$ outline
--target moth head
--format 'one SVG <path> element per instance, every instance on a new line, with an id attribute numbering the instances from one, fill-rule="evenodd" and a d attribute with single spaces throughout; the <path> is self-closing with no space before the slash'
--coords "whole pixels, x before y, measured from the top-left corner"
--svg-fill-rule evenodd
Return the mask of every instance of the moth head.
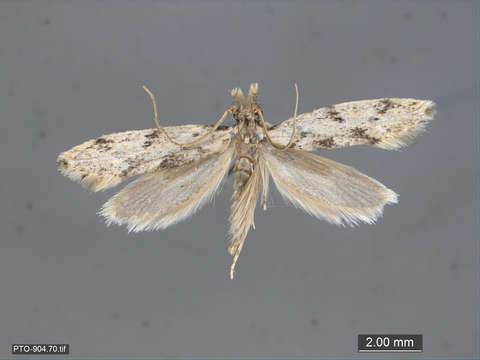
<path id="1" fill-rule="evenodd" d="M 257 107 L 258 91 L 258 83 L 251 83 L 248 96 L 246 99 L 241 88 L 235 88 L 231 90 L 231 96 L 235 99 L 236 103 L 232 106 L 232 114 L 234 118 L 237 122 L 244 121 L 255 118 L 255 112 Z"/>

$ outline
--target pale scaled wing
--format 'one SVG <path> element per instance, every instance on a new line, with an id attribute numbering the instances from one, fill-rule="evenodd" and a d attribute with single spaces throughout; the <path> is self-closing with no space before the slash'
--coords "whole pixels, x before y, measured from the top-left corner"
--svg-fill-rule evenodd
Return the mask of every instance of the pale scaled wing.
<path id="1" fill-rule="evenodd" d="M 209 137 L 203 141 L 190 147 L 182 147 L 172 144 L 156 129 L 137 130 L 108 134 L 85 142 L 59 155 L 57 161 L 57 168 L 64 175 L 92 191 L 103 190 L 114 186 L 135 175 L 165 169 L 175 168 L 212 154 L 224 151 L 229 145 L 233 131 L 233 127 L 221 127 Z M 209 131 L 213 126 L 195 125 L 164 127 L 168 134 L 176 141 L 182 143 L 190 142 Z"/>
<path id="2" fill-rule="evenodd" d="M 385 204 L 397 202 L 397 196 L 394 192 L 375 180 L 350 167 L 302 150 L 290 149 L 282 151 L 276 150 L 270 147 L 263 147 L 263 154 L 268 170 L 281 194 L 297 207 L 316 217 L 338 225 L 355 225 L 359 222 L 373 223 L 381 215 Z"/>
<path id="3" fill-rule="evenodd" d="M 433 119 L 435 112 L 435 103 L 428 100 L 401 98 L 386 98 L 379 99 L 347 102 L 318 109 L 312 112 L 297 116 L 296 134 L 292 147 L 309 151 L 347 147 L 357 145 L 371 145 L 385 149 L 397 149 L 407 145 L 420 133 L 424 130 L 429 121 Z M 275 126 L 269 130 L 270 136 L 274 142 L 281 145 L 288 143 L 293 127 L 293 119 L 292 118 Z"/>
<path id="4" fill-rule="evenodd" d="M 158 170 L 154 173 L 146 174 L 131 183 L 106 203 L 100 212 L 106 219 L 107 223 L 127 224 L 129 231 L 139 231 L 163 229 L 187 217 L 192 214 L 213 197 L 229 168 L 234 152 L 234 148 L 230 147 L 222 153 L 209 155 L 197 161 L 174 168 L 167 168 Z"/>

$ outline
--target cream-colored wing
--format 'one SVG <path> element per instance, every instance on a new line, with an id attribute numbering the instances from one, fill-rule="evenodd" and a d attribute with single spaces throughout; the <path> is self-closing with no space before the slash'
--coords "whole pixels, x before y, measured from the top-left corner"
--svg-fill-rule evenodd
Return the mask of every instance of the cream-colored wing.
<path id="1" fill-rule="evenodd" d="M 309 151 L 337 148 L 359 145 L 371 145 L 385 149 L 397 149 L 407 145 L 420 133 L 424 130 L 429 121 L 433 119 L 435 112 L 435 103 L 427 100 L 396 98 L 379 99 L 347 102 L 318 109 L 312 112 L 297 116 L 296 135 L 292 147 Z M 293 127 L 293 119 L 289 119 L 271 128 L 269 132 L 270 136 L 274 142 L 281 145 L 288 143 Z"/>
<path id="2" fill-rule="evenodd" d="M 230 143 L 233 127 L 221 127 L 205 140 L 190 147 L 180 147 L 167 141 L 163 134 L 159 134 L 158 130 L 154 129 L 136 130 L 109 134 L 85 142 L 59 155 L 57 161 L 57 168 L 64 175 L 92 191 L 103 190 L 114 186 L 135 175 L 166 169 L 175 168 L 199 159 L 210 154 L 224 151 Z M 165 127 L 168 134 L 176 141 L 182 143 L 190 142 L 209 131 L 213 126 L 195 125 Z"/>
<path id="3" fill-rule="evenodd" d="M 220 154 L 212 154 L 198 161 L 173 168 L 165 168 L 142 176 L 128 185 L 105 204 L 100 212 L 106 219 L 107 223 L 127 224 L 129 231 L 139 231 L 163 229 L 191 215 L 212 198 L 228 170 L 234 151 L 234 147 L 229 147 L 226 151 Z"/>
<path id="4" fill-rule="evenodd" d="M 301 150 L 289 149 L 281 151 L 264 147 L 263 154 L 268 170 L 281 194 L 296 206 L 312 215 L 338 225 L 354 225 L 361 221 L 368 223 L 373 223 L 381 215 L 385 204 L 397 202 L 397 196 L 394 192 L 375 180 L 363 174 L 352 168 L 322 157 Z"/>

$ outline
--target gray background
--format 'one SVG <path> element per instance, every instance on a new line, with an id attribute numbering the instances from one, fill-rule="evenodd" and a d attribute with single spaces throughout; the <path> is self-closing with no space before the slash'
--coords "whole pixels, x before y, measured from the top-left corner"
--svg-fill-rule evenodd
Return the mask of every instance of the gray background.
<path id="1" fill-rule="evenodd" d="M 291 357 L 373 357 L 356 353 L 357 333 L 424 333 L 424 353 L 404 357 L 478 357 L 477 262 L 477 64 L 477 4 L 473 1 L 252 2 L 202 1 L 155 2 L 151 1 L 1 1 L 0 6 L 0 226 L 2 230 L 0 258 L 0 357 L 9 357 L 11 343 L 34 342 L 71 343 L 72 356 Z M 96 212 L 115 191 L 93 195 L 56 172 L 55 161 L 59 153 L 84 141 L 106 133 L 152 127 L 152 105 L 140 85 L 147 84 L 159 99 L 161 121 L 167 125 L 191 123 L 212 124 L 232 101 L 227 90 L 239 85 L 246 89 L 251 81 L 260 82 L 260 95 L 267 121 L 276 123 L 292 116 L 295 80 L 300 85 L 300 112 L 343 101 L 385 97 L 429 98 L 438 102 L 438 116 L 413 146 L 397 153 L 362 146 L 324 153 L 328 157 L 353 166 L 387 185 L 401 195 L 399 204 L 388 207 L 376 226 L 362 225 L 355 228 L 339 228 L 310 217 L 285 204 L 274 188 L 269 211 L 256 210 L 256 230 L 250 233 L 238 264 L 236 280 L 227 280 L 231 257 L 226 253 L 229 209 L 232 183 L 230 178 L 215 201 L 190 219 L 163 232 L 128 234 L 124 227 L 106 227 Z"/>

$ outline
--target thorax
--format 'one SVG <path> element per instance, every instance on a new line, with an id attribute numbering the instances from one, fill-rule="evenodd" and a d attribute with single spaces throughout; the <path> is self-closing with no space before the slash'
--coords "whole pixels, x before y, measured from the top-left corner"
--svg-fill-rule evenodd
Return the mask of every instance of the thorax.
<path id="1" fill-rule="evenodd" d="M 262 139 L 260 130 L 254 121 L 249 123 L 239 124 L 238 133 L 235 139 L 236 160 L 234 169 L 235 173 L 235 181 L 238 186 L 243 186 L 256 169 L 258 163 L 259 151 Z"/>

